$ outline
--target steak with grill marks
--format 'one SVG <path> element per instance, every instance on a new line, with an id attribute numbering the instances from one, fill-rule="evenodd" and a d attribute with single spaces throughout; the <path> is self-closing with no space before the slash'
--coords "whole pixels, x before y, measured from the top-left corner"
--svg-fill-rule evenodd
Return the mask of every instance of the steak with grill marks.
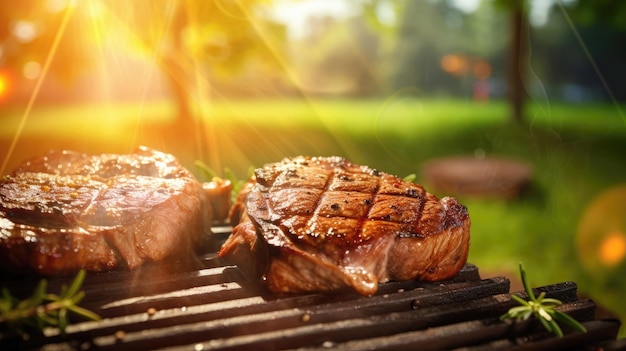
<path id="1" fill-rule="evenodd" d="M 70 151 L 53 151 L 24 163 L 0 182 L 0 266 L 10 272 L 33 272 L 42 275 L 60 275 L 72 273 L 82 268 L 91 271 L 100 271 L 122 268 L 132 269 L 148 261 L 157 261 L 172 255 L 191 255 L 202 243 L 204 235 L 210 232 L 212 211 L 202 184 L 171 155 L 142 147 L 130 154 L 88 155 Z"/>
<path id="2" fill-rule="evenodd" d="M 467 209 L 452 197 L 439 198 L 427 192 L 422 186 L 365 166 L 354 164 L 340 157 L 295 157 L 257 169 L 245 190 L 247 195 L 239 197 L 245 208 L 231 235 L 220 249 L 219 255 L 231 259 L 246 272 L 261 277 L 272 292 L 330 291 L 351 288 L 364 295 L 373 295 L 377 290 L 378 284 L 391 280 L 412 280 L 437 281 L 453 277 L 466 264 L 470 242 L 470 220 Z"/>

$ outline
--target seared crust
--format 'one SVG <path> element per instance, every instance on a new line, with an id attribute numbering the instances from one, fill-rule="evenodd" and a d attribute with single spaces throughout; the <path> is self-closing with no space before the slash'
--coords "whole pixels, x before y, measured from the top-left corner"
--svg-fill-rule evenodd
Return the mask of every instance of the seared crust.
<path id="1" fill-rule="evenodd" d="M 245 270 L 254 256 L 259 259 L 252 271 L 263 272 L 269 288 L 277 292 L 336 290 L 348 286 L 365 295 L 375 294 L 379 281 L 418 279 L 431 281 L 446 279 L 455 275 L 468 260 L 470 220 L 467 209 L 453 198 L 440 199 L 424 190 L 422 186 L 365 166 L 357 165 L 338 157 L 298 157 L 262 167 L 255 172 L 256 183 L 249 191 L 245 201 L 247 213 L 220 251 L 220 256 L 231 257 L 236 261 L 242 252 L 249 251 L 248 259 L 237 263 Z"/>
<path id="2" fill-rule="evenodd" d="M 148 261 L 157 261 L 172 255 L 191 255 L 202 242 L 203 235 L 210 233 L 211 209 L 201 184 L 170 155 L 146 148 L 141 148 L 132 154 L 85 155 L 73 152 L 53 152 L 26 162 L 0 183 L 0 260 L 3 270 L 33 272 L 42 275 L 58 275 L 69 274 L 83 268 L 93 272 L 122 268 L 132 269 Z"/>

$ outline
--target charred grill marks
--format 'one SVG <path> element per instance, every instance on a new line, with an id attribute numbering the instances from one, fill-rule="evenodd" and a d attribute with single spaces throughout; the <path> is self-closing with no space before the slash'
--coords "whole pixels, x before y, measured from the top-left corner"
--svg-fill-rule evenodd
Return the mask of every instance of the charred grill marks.
<path id="1" fill-rule="evenodd" d="M 420 187 L 402 189 L 403 183 L 398 180 L 393 182 L 393 187 L 401 191 L 381 192 L 381 181 L 383 181 L 383 173 L 363 165 L 360 169 L 363 173 L 371 175 L 376 179 L 375 184 L 369 184 L 367 191 L 359 191 L 364 185 L 356 183 L 364 180 L 359 178 L 359 174 L 347 168 L 345 162 L 335 162 L 335 167 L 325 174 L 314 175 L 320 182 L 307 183 L 307 177 L 302 173 L 306 167 L 316 163 L 316 159 L 308 161 L 296 162 L 286 167 L 270 177 L 267 170 L 259 170 L 258 176 L 259 184 L 269 193 L 273 187 L 274 194 L 292 189 L 296 186 L 307 195 L 316 199 L 309 203 L 301 213 L 296 210 L 277 208 L 272 205 L 272 201 L 267 201 L 268 207 L 258 207 L 263 211 L 267 210 L 271 223 L 281 228 L 284 232 L 289 233 L 292 228 L 286 225 L 280 214 L 287 211 L 292 215 L 309 217 L 303 230 L 306 235 L 317 238 L 329 236 L 346 237 L 345 232 L 338 232 L 331 230 L 321 232 L 315 221 L 320 217 L 329 218 L 336 217 L 355 221 L 354 233 L 362 233 L 364 224 L 371 221 L 379 221 L 395 223 L 401 226 L 397 234 L 400 238 L 419 237 L 426 237 L 423 233 L 417 232 L 407 225 L 411 218 L 421 218 L 424 210 L 424 189 Z M 390 213 L 376 217 L 371 213 L 380 195 L 387 197 L 391 203 L 388 207 Z M 409 197 L 416 200 L 410 202 L 415 204 L 412 216 L 401 213 L 409 209 L 397 205 L 392 198 L 400 199 Z M 349 244 L 355 244 L 368 240 L 364 235 L 357 235 Z M 400 222 L 393 219 L 402 218 Z"/>
<path id="2" fill-rule="evenodd" d="M 258 171 L 259 185 L 266 189 L 268 200 L 267 213 L 271 223 L 287 233 L 293 232 L 295 220 L 285 221 L 282 215 L 307 217 L 296 222 L 304 226 L 297 237 L 301 238 L 305 235 L 314 238 L 324 238 L 329 237 L 344 238 L 346 246 L 357 244 L 371 239 L 363 233 L 365 222 L 380 221 L 398 225 L 397 236 L 403 238 L 415 237 L 413 238 L 425 237 L 424 233 L 418 232 L 410 223 L 413 219 L 422 217 L 424 208 L 424 189 L 419 186 L 403 188 L 407 185 L 393 176 L 393 191 L 382 191 L 381 184 L 383 177 L 392 177 L 363 165 L 359 170 L 362 174 L 350 169 L 344 161 L 335 161 L 332 168 L 323 168 L 326 173 L 308 174 L 306 168 L 320 162 L 315 159 L 288 164 L 280 171 L 280 165 L 276 165 L 268 171 L 263 169 Z M 352 224 L 350 231 L 356 235 L 347 235 L 345 230 L 339 231 L 319 225 L 318 218 L 350 220 Z M 375 215 L 372 211 L 377 203 L 383 198 L 390 203 L 383 215 Z M 288 203 L 271 201 L 269 197 L 282 195 L 292 191 L 296 194 L 296 189 L 306 196 L 289 194 Z M 398 200 L 411 206 L 398 206 Z M 364 174 L 373 176 L 367 179 Z M 258 209 L 265 211 L 265 206 Z"/>
<path id="3" fill-rule="evenodd" d="M 368 199 L 364 200 L 364 204 L 369 207 L 368 208 L 367 214 L 361 220 L 359 224 L 359 233 L 363 233 L 363 227 L 366 220 L 371 220 L 370 217 L 371 212 L 377 195 L 380 190 L 381 175 L 380 172 L 373 170 L 368 168 L 371 172 L 372 175 L 376 177 L 377 182 L 376 183 L 375 191 L 372 194 L 371 200 Z"/>

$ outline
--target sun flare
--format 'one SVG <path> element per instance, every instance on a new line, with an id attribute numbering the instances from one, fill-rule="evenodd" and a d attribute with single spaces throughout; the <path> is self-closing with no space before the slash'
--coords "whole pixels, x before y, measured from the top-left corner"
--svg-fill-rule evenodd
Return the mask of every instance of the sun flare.
<path id="1" fill-rule="evenodd" d="M 4 75 L 0 74 L 0 99 L 1 99 L 8 93 L 9 87 L 8 77 L 7 77 Z"/>
<path id="2" fill-rule="evenodd" d="M 605 265 L 609 267 L 613 267 L 617 265 L 625 259 L 626 255 L 626 235 L 621 232 L 617 231 L 609 234 L 604 238 L 599 247 L 599 257 L 601 262 Z"/>
<path id="3" fill-rule="evenodd" d="M 626 184 L 607 190 L 599 195 L 589 204 L 581 218 L 578 229 L 577 238 L 578 253 L 582 263 L 587 270 L 595 275 L 609 274 L 626 262 L 626 223 L 624 219 L 626 192 Z"/>

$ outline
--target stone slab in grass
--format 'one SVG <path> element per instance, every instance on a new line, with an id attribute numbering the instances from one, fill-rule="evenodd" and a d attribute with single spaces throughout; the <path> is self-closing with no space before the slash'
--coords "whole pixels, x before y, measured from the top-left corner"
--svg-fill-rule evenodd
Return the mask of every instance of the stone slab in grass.
<path id="1" fill-rule="evenodd" d="M 520 196 L 530 183 L 533 175 L 533 170 L 532 166 L 524 162 L 516 160 L 496 157 L 453 156 L 444 158 L 434 159 L 425 163 L 423 167 L 423 174 L 424 182 L 433 193 L 455 196 L 468 196 L 512 199 Z"/>

